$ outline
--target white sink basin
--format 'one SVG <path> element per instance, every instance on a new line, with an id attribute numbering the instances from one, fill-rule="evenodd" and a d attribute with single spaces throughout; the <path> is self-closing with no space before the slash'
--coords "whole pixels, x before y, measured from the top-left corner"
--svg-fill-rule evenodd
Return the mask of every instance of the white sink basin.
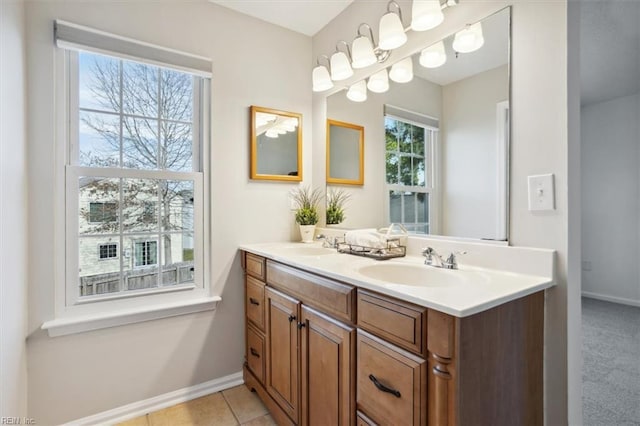
<path id="1" fill-rule="evenodd" d="M 277 252 L 287 256 L 318 256 L 332 254 L 336 253 L 335 249 L 326 248 L 317 246 L 309 246 L 302 244 L 298 245 L 295 245 L 280 247 L 276 250 Z"/>
<path id="2" fill-rule="evenodd" d="M 442 269 L 423 265 L 383 263 L 359 267 L 358 272 L 364 276 L 373 279 L 386 282 L 390 284 L 399 285 L 425 287 L 443 287 L 462 284 L 468 282 L 470 277 L 462 271 Z"/>

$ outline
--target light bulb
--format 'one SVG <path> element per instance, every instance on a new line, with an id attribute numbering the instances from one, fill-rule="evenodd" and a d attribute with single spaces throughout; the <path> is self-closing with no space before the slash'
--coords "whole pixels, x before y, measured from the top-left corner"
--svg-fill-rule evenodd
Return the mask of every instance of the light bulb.
<path id="1" fill-rule="evenodd" d="M 349 87 L 347 94 L 347 98 L 352 101 L 357 102 L 362 102 L 366 101 L 367 97 L 367 92 L 366 81 L 362 80 Z"/>
<path id="2" fill-rule="evenodd" d="M 407 39 L 402 23 L 398 15 L 392 12 L 389 12 L 381 17 L 379 25 L 379 48 L 383 50 L 391 50 L 401 46 L 406 43 Z"/>
<path id="3" fill-rule="evenodd" d="M 484 43 L 483 33 L 481 23 L 479 22 L 468 26 L 455 34 L 454 40 L 452 45 L 454 50 L 461 53 L 469 53 L 479 49 Z"/>
<path id="4" fill-rule="evenodd" d="M 370 76 L 367 84 L 367 88 L 371 91 L 375 93 L 383 93 L 389 90 L 389 86 L 388 73 L 386 68 L 377 72 Z"/>
<path id="5" fill-rule="evenodd" d="M 435 68 L 439 67 L 445 63 L 447 58 L 443 41 L 439 41 L 439 42 L 423 50 L 421 53 L 419 61 L 420 65 L 426 68 Z"/>
<path id="6" fill-rule="evenodd" d="M 377 62 L 377 59 L 374 52 L 372 44 L 368 37 L 364 36 L 359 36 L 352 42 L 352 68 L 357 69 L 364 68 Z"/>
<path id="7" fill-rule="evenodd" d="M 347 56 L 344 52 L 338 51 L 333 54 L 330 59 L 331 75 L 331 79 L 335 81 L 345 80 L 353 75 L 353 69 L 352 69 Z"/>
<path id="8" fill-rule="evenodd" d="M 315 92 L 319 92 L 327 90 L 333 87 L 333 83 L 329 74 L 329 72 L 325 66 L 319 65 L 314 68 L 312 73 L 313 91 Z"/>
<path id="9" fill-rule="evenodd" d="M 412 16 L 411 29 L 415 31 L 425 31 L 436 27 L 445 20 L 439 0 L 413 0 L 412 9 Z"/>
<path id="10" fill-rule="evenodd" d="M 411 81 L 413 77 L 413 65 L 411 57 L 407 57 L 393 65 L 389 74 L 389 78 L 394 81 L 398 83 L 405 83 Z"/>

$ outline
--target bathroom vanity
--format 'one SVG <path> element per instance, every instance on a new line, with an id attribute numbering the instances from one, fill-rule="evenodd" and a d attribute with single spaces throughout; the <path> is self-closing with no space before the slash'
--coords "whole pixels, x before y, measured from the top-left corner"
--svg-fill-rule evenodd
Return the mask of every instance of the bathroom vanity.
<path id="1" fill-rule="evenodd" d="M 550 277 L 477 269 L 446 271 L 423 265 L 418 257 L 383 262 L 342 254 L 322 247 L 291 243 L 243 246 L 241 254 L 245 272 L 246 316 L 246 358 L 244 376 L 246 386 L 256 391 L 279 425 L 535 425 L 543 423 L 543 335 L 544 289 L 552 285 Z"/>

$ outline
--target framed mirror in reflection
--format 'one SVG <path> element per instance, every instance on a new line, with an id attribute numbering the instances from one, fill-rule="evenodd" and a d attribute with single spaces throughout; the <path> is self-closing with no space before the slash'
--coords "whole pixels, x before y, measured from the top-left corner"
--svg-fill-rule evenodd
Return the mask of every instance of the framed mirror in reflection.
<path id="1" fill-rule="evenodd" d="M 250 178 L 261 180 L 302 181 L 302 114 L 255 106 L 250 106 L 251 117 L 250 148 L 251 155 L 250 162 Z"/>
<path id="2" fill-rule="evenodd" d="M 408 59 L 403 57 L 395 63 L 404 66 L 411 61 L 409 72 L 413 75 L 409 82 L 399 83 L 391 78 L 388 91 L 377 93 L 371 84 L 366 102 L 356 103 L 348 100 L 343 90 L 327 98 L 327 116 L 337 120 L 361 123 L 367 132 L 367 185 L 349 190 L 352 198 L 343 226 L 348 228 L 381 227 L 391 223 L 401 223 L 412 233 L 501 241 L 508 240 L 508 161 L 510 127 L 509 118 L 510 83 L 509 62 L 510 8 L 506 8 L 469 27 L 477 37 L 479 28 L 482 41 L 470 46 L 460 46 L 454 34 L 431 46 L 426 46 Z"/>
<path id="3" fill-rule="evenodd" d="M 326 147 L 327 158 L 326 165 L 326 183 L 349 185 L 363 185 L 364 181 L 364 127 L 359 125 L 328 119 L 326 132 L 327 136 Z"/>

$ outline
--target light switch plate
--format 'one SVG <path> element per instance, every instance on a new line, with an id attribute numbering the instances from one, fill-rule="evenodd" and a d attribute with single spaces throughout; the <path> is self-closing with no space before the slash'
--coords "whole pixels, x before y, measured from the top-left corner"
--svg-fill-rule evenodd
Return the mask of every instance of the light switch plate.
<path id="1" fill-rule="evenodd" d="M 528 176 L 528 187 L 529 211 L 551 211 L 555 209 L 554 174 L 546 174 L 544 175 L 540 175 Z"/>

